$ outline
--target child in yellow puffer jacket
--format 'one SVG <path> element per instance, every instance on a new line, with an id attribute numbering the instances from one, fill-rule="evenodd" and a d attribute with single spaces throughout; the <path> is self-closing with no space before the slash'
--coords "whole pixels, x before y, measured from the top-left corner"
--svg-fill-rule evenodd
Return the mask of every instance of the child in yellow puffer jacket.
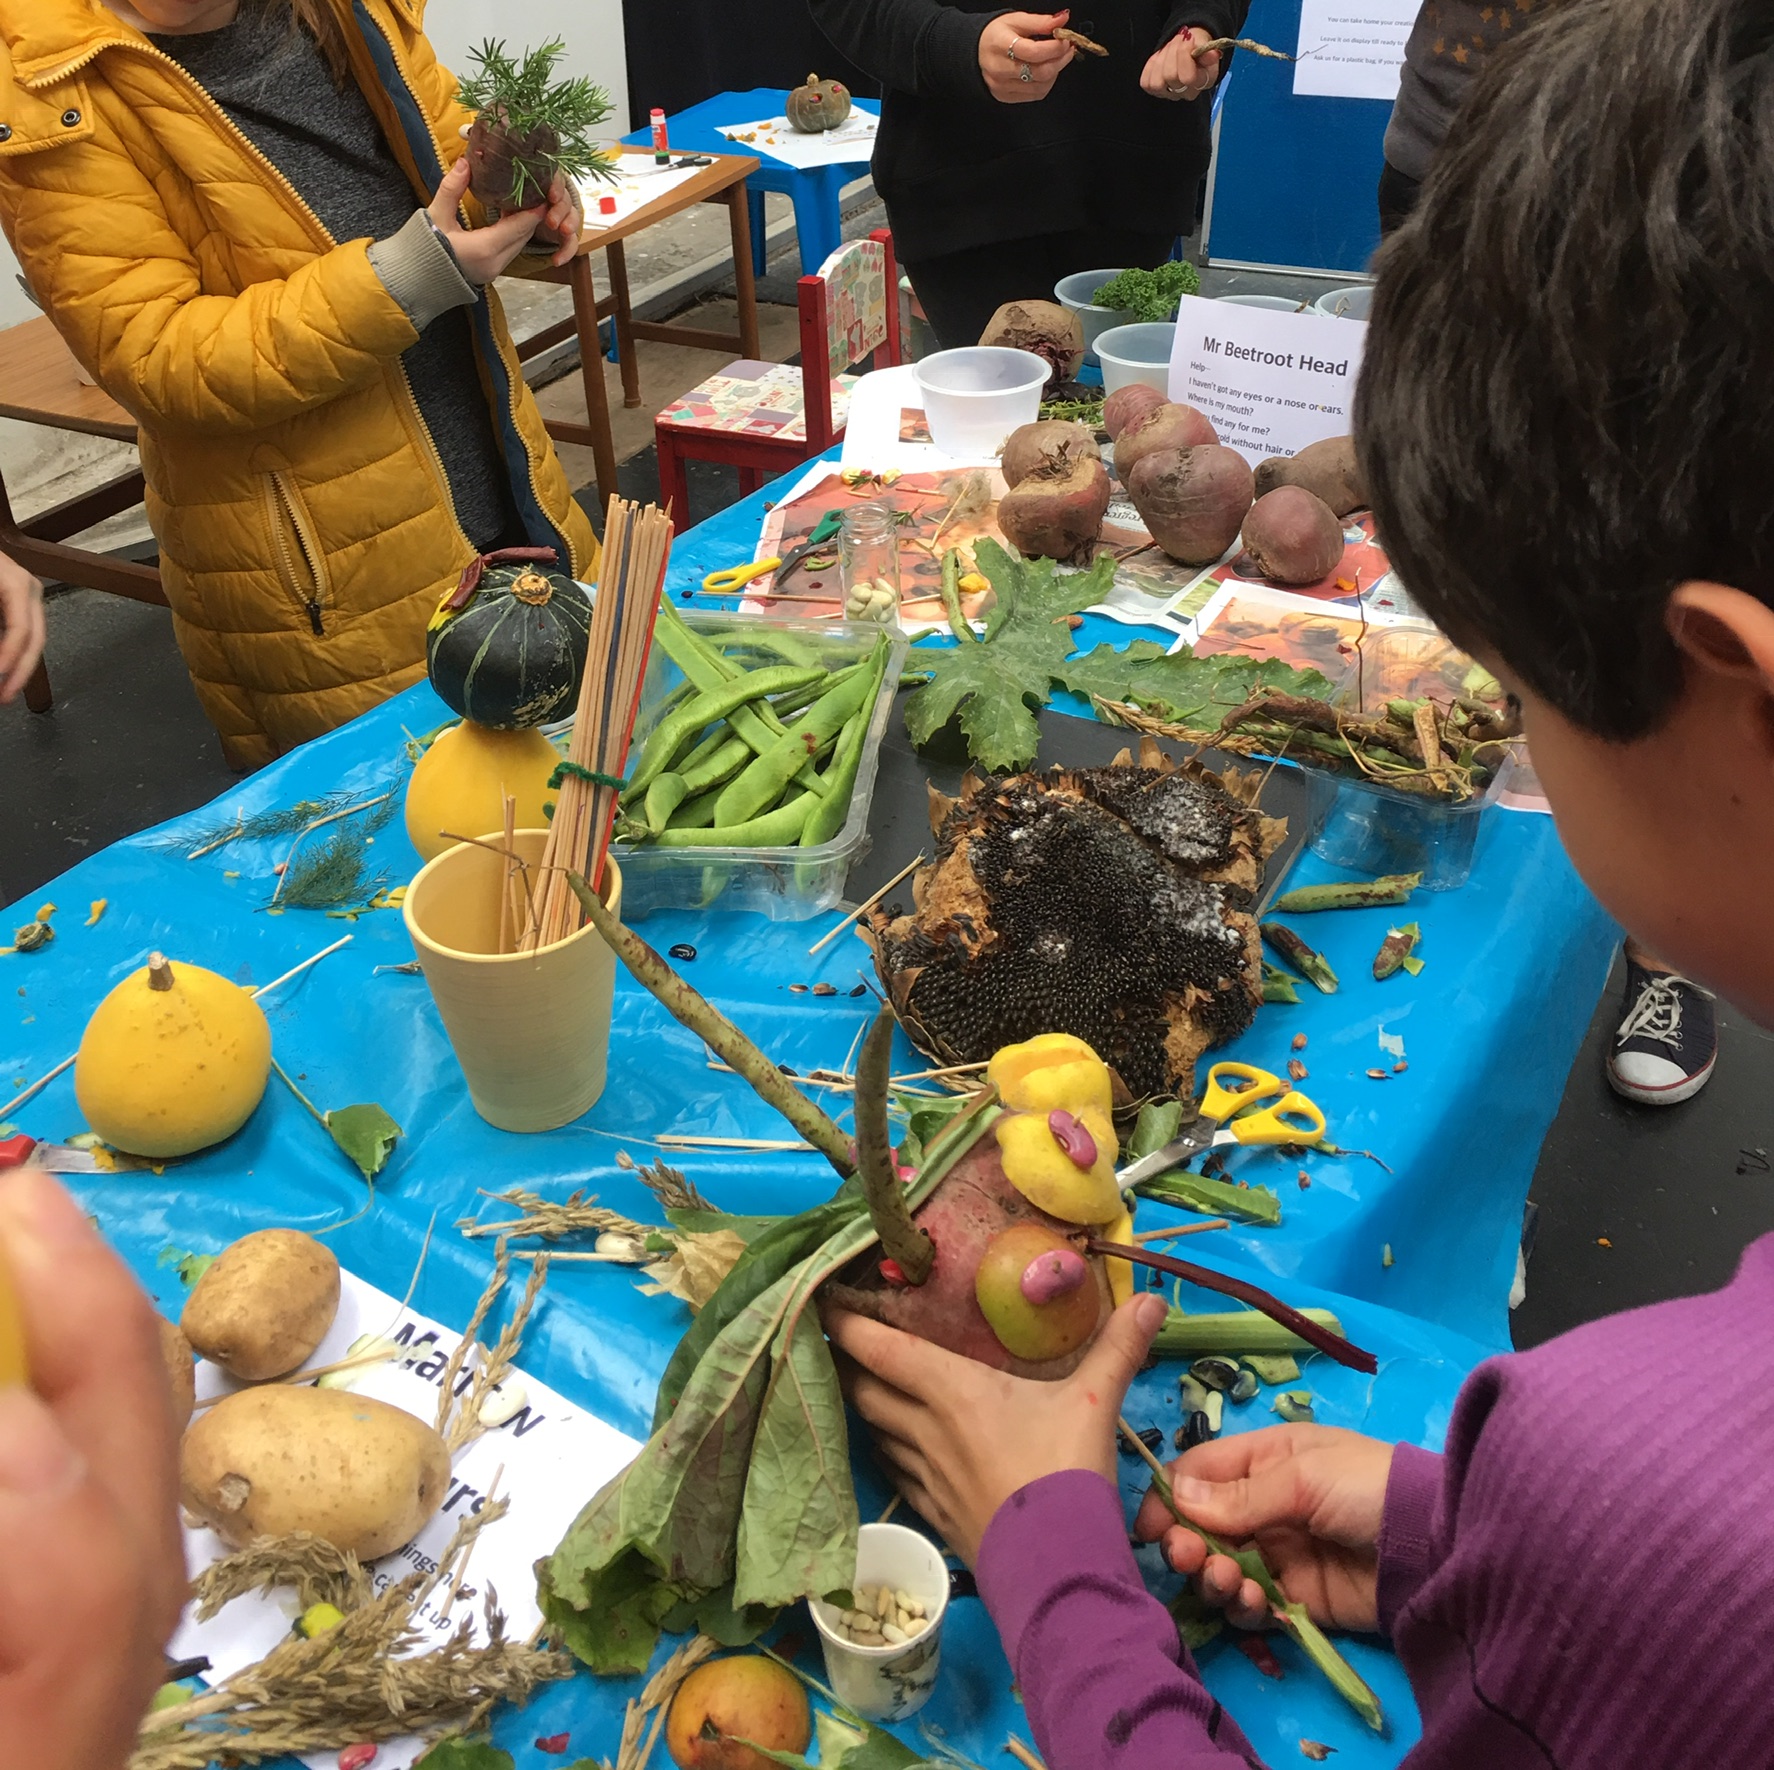
<path id="1" fill-rule="evenodd" d="M 577 240 L 577 202 L 559 181 L 547 207 L 470 230 L 461 223 L 468 173 L 461 135 L 470 118 L 423 35 L 420 0 L 0 0 L 0 219 L 33 288 L 78 358 L 138 422 L 149 509 L 180 647 L 230 762 L 253 767 L 363 711 L 423 675 L 426 619 L 473 555 L 513 543 L 555 547 L 564 569 L 589 577 L 598 550 L 522 377 L 492 284 L 544 224 Z"/>

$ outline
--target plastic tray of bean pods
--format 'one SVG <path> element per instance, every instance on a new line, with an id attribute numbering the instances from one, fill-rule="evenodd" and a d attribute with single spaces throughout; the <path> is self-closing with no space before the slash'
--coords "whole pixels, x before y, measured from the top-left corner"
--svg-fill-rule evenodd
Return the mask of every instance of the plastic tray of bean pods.
<path id="1" fill-rule="evenodd" d="M 890 647 L 880 689 L 868 720 L 863 750 L 845 820 L 833 839 L 808 846 L 663 848 L 619 839 L 613 851 L 623 872 L 623 915 L 630 921 L 670 909 L 749 910 L 780 920 L 802 920 L 817 915 L 842 900 L 849 868 L 867 851 L 869 814 L 883 742 L 910 642 L 904 635 L 870 624 L 807 621 L 768 615 L 684 610 L 679 617 L 699 637 L 746 670 L 811 660 L 833 672 L 867 661 L 884 634 Z M 690 692 L 682 673 L 656 638 L 651 652 L 630 754 L 638 758 L 653 730 Z"/>

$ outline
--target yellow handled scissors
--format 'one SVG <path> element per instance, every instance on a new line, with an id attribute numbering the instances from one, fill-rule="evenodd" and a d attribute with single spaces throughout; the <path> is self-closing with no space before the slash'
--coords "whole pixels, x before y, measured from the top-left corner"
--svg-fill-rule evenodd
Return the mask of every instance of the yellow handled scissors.
<path id="1" fill-rule="evenodd" d="M 1196 1121 L 1165 1146 L 1119 1170 L 1116 1183 L 1123 1189 L 1170 1170 L 1212 1147 L 1310 1145 L 1322 1140 L 1327 1128 L 1323 1113 L 1310 1098 L 1294 1090 L 1288 1081 L 1252 1065 L 1226 1061 L 1215 1065 L 1209 1070 Z"/>
<path id="2" fill-rule="evenodd" d="M 703 579 L 702 588 L 710 594 L 721 595 L 735 594 L 756 579 L 775 571 L 783 564 L 780 557 L 769 557 L 763 559 L 710 573 Z"/>

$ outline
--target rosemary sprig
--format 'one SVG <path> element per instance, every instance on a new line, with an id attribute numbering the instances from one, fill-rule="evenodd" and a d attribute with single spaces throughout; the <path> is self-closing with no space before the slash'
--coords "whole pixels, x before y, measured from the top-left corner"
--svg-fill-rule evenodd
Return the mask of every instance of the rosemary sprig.
<path id="1" fill-rule="evenodd" d="M 617 174 L 612 158 L 588 133 L 609 118 L 613 109 L 608 93 L 588 78 L 555 79 L 555 71 L 566 49 L 558 37 L 525 53 L 521 61 L 508 52 L 504 40 L 486 40 L 471 56 L 471 72 L 460 82 L 459 99 L 464 106 L 481 114 L 511 140 L 515 151 L 509 202 L 517 209 L 544 199 L 554 178 L 613 180 Z"/>

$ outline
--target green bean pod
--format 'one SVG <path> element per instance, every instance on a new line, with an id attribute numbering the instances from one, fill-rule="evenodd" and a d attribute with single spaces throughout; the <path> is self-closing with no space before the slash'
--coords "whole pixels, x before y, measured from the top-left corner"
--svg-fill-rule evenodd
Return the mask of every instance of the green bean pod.
<path id="1" fill-rule="evenodd" d="M 677 771 L 683 778 L 686 788 L 686 800 L 712 788 L 722 785 L 750 761 L 753 753 L 743 740 L 732 735 L 729 729 L 723 728 L 720 744 L 710 754 L 693 766 L 680 767 Z"/>
<path id="2" fill-rule="evenodd" d="M 702 828 L 668 828 L 656 838 L 655 846 L 671 848 L 718 847 L 783 847 L 796 845 L 812 809 L 820 803 L 818 794 L 804 792 L 767 814 L 743 823 Z"/>
<path id="3" fill-rule="evenodd" d="M 841 736 L 831 768 L 826 776 L 827 792 L 803 831 L 799 845 L 810 847 L 833 839 L 844 826 L 855 790 L 855 786 L 886 667 L 887 647 L 878 648 L 864 696 Z"/>
<path id="4" fill-rule="evenodd" d="M 657 833 L 665 828 L 672 813 L 686 796 L 686 786 L 683 776 L 667 771 L 659 776 L 646 788 L 645 803 L 645 820 L 649 829 Z"/>
<path id="5" fill-rule="evenodd" d="M 733 825 L 748 821 L 773 804 L 826 743 L 834 739 L 857 710 L 867 690 L 867 676 L 858 675 L 830 690 L 795 720 L 789 731 L 734 779 L 725 790 L 716 815 L 717 825 Z M 825 783 L 821 782 L 816 790 L 823 791 Z"/>
<path id="6" fill-rule="evenodd" d="M 700 694 L 662 721 L 649 736 L 640 759 L 628 782 L 629 791 L 644 790 L 665 768 L 686 738 L 718 720 L 726 719 L 743 705 L 810 685 L 824 677 L 824 671 L 796 666 L 780 666 L 746 674 Z"/>

